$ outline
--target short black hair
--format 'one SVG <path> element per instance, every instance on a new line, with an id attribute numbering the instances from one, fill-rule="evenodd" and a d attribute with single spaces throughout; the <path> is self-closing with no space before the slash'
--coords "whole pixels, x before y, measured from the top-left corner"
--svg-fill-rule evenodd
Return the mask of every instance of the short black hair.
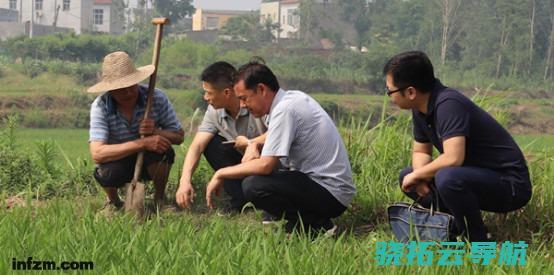
<path id="1" fill-rule="evenodd" d="M 276 77 L 272 71 L 266 65 L 262 63 L 258 60 L 253 60 L 248 63 L 241 66 L 238 70 L 237 74 L 235 78 L 235 84 L 239 82 L 240 80 L 244 80 L 246 90 L 247 89 L 255 89 L 256 85 L 261 83 L 266 85 L 276 93 L 280 88 L 278 81 Z"/>
<path id="2" fill-rule="evenodd" d="M 435 79 L 433 66 L 429 58 L 424 52 L 418 51 L 408 51 L 395 55 L 388 61 L 384 67 L 383 72 L 385 76 L 390 74 L 396 87 L 401 88 L 412 86 L 424 93 L 430 92 L 432 90 L 435 83 Z"/>
<path id="3" fill-rule="evenodd" d="M 224 89 L 233 86 L 234 82 L 234 78 L 236 73 L 236 68 L 227 62 L 223 61 L 219 61 L 212 64 L 205 68 L 201 74 L 200 80 L 208 83 L 218 89 Z"/>

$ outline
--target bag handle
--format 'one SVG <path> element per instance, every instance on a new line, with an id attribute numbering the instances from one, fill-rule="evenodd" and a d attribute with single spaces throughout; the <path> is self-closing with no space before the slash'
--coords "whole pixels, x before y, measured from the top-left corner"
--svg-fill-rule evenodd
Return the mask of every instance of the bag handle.
<path id="1" fill-rule="evenodd" d="M 433 199 L 430 206 L 430 214 L 433 216 L 435 212 L 435 206 L 434 206 L 436 203 L 436 211 L 440 212 L 439 199 L 439 197 L 438 192 L 433 184 L 429 184 L 429 186 L 433 195 Z M 409 206 L 408 211 L 412 211 L 411 210 L 415 205 L 419 203 L 422 197 L 418 196 L 418 198 Z"/>

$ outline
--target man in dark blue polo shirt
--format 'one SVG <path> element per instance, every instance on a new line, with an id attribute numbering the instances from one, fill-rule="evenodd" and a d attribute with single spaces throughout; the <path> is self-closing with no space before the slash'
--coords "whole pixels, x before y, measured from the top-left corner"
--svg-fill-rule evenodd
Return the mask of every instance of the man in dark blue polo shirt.
<path id="1" fill-rule="evenodd" d="M 387 93 L 399 108 L 412 110 L 414 141 L 413 145 L 412 166 L 403 170 L 400 175 L 400 183 L 403 193 L 414 199 L 422 197 L 422 204 L 427 207 L 432 203 L 431 187 L 435 187 L 438 192 L 440 209 L 454 215 L 458 229 L 466 234 L 470 241 L 484 241 L 488 239 L 480 210 L 503 213 L 516 210 L 527 204 L 531 197 L 532 191 L 528 169 L 524 156 L 512 137 L 494 118 L 458 91 L 444 86 L 434 75 L 433 66 L 424 52 L 412 51 L 399 54 L 390 59 L 384 67 L 384 73 L 386 77 Z M 439 156 L 433 160 L 432 153 L 433 146 L 440 152 Z"/>

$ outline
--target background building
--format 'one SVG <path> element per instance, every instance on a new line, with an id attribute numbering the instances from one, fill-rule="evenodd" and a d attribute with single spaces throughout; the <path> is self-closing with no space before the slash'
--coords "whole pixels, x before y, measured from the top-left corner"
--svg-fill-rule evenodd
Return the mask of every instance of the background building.
<path id="1" fill-rule="evenodd" d="M 230 18 L 248 14 L 250 11 L 219 10 L 212 10 L 196 9 L 196 10 L 192 18 L 192 31 L 216 30 L 221 29 L 226 23 Z"/>

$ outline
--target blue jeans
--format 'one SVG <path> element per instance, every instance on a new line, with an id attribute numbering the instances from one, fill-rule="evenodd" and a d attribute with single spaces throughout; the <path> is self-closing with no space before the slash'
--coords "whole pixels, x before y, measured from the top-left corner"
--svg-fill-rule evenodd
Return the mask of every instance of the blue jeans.
<path id="1" fill-rule="evenodd" d="M 431 183 L 438 192 L 440 211 L 452 214 L 455 218 L 458 230 L 467 234 L 470 241 L 487 241 L 486 230 L 483 222 L 480 210 L 500 213 L 504 213 L 516 210 L 527 204 L 531 197 L 531 185 L 528 173 L 523 173 L 517 177 L 485 168 L 463 166 L 461 167 L 448 167 L 439 170 Z M 421 205 L 428 208 L 433 200 L 433 193 L 421 199 Z M 410 167 L 402 170 L 400 174 L 400 185 L 407 174 L 414 170 Z M 407 196 L 415 200 L 419 197 L 414 190 L 413 192 L 404 192 Z"/>

